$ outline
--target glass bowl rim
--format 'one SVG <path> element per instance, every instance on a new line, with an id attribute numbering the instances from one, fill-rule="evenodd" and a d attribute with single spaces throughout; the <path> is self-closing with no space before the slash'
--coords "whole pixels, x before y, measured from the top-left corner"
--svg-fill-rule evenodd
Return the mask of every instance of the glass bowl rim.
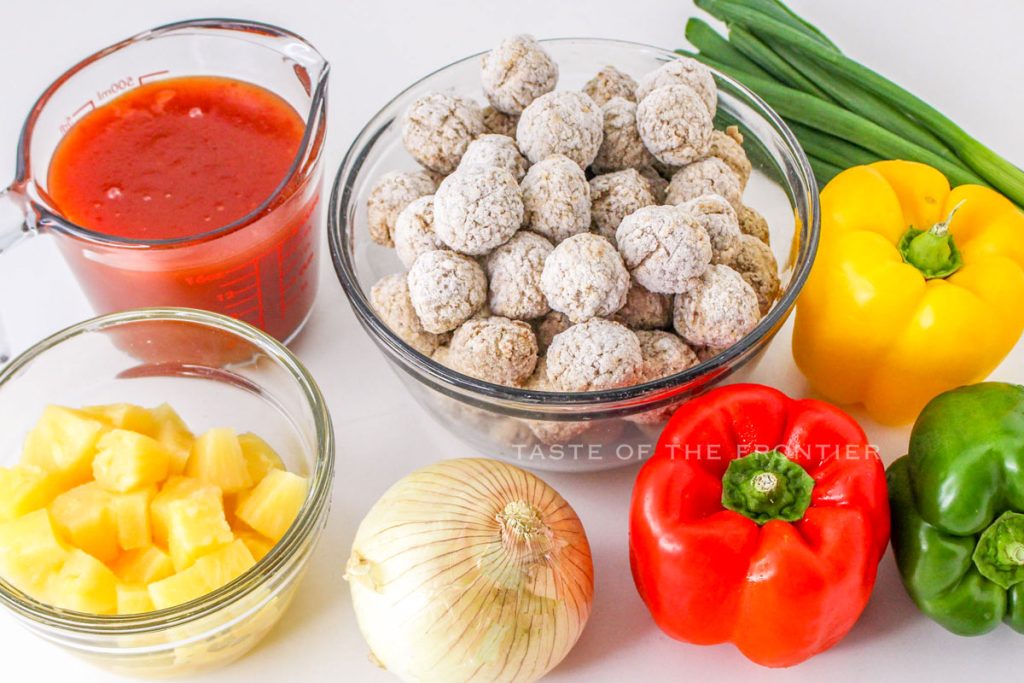
<path id="1" fill-rule="evenodd" d="M 817 182 L 805 153 L 786 123 L 762 98 L 734 79 L 710 67 L 713 76 L 749 100 L 785 142 L 785 150 L 800 173 L 801 188 L 786 182 L 787 189 L 795 195 L 801 189 L 806 196 L 809 220 L 799 225 L 800 247 L 789 286 L 784 294 L 754 328 L 738 342 L 713 357 L 674 375 L 619 389 L 585 392 L 542 392 L 490 383 L 455 371 L 414 349 L 389 328 L 378 316 L 361 288 L 349 250 L 350 241 L 346 230 L 343 209 L 347 209 L 354 199 L 351 167 L 358 163 L 356 171 L 360 170 L 366 151 L 376 140 L 376 132 L 392 122 L 385 121 L 384 113 L 398 101 L 442 72 L 483 56 L 484 51 L 459 59 L 426 74 L 395 95 L 376 112 L 355 136 L 337 171 L 330 196 L 327 225 L 330 256 L 339 282 L 362 325 L 370 330 L 375 340 L 384 344 L 401 362 L 406 372 L 411 367 L 435 381 L 495 401 L 514 402 L 534 409 L 558 407 L 606 409 L 686 386 L 719 370 L 772 335 L 790 313 L 807 279 L 816 254 L 820 233 L 820 209 Z M 614 45 L 652 52 L 666 59 L 680 59 L 676 52 L 634 41 L 587 37 L 557 37 L 539 40 L 545 44 L 569 44 Z"/>
<path id="2" fill-rule="evenodd" d="M 128 310 L 91 318 L 54 333 L 25 350 L 0 369 L 0 389 L 46 351 L 82 334 L 102 331 L 126 324 L 155 321 L 178 321 L 198 324 L 225 332 L 254 345 L 284 369 L 296 383 L 313 415 L 316 434 L 316 454 L 307 495 L 293 523 L 271 551 L 240 576 L 219 589 L 177 606 L 133 615 L 98 615 L 58 608 L 30 597 L 0 577 L 0 604 L 35 623 L 84 636 L 119 636 L 143 634 L 167 630 L 206 618 L 241 600 L 287 569 L 317 531 L 329 506 L 335 463 L 335 447 L 332 423 L 325 399 L 311 374 L 292 352 L 276 339 L 247 323 L 216 313 L 188 308 L 155 307 Z M 158 650 L 181 645 L 178 641 L 137 648 Z M 208 629 L 192 636 L 199 639 L 206 633 L 220 629 L 223 624 L 211 623 Z M 233 621 L 247 617 L 253 610 L 248 610 Z"/>

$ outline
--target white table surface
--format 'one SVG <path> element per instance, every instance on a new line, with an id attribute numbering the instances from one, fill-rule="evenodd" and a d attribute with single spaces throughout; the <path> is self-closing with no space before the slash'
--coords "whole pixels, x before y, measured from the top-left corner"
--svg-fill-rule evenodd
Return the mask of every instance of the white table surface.
<path id="1" fill-rule="evenodd" d="M 684 0 L 519 0 L 500 2 L 473 0 L 293 0 L 270 2 L 235 0 L 182 0 L 160 3 L 135 0 L 15 0 L 5 3 L 0 29 L 0 61 L 4 66 L 0 129 L 0 158 L 12 175 L 16 141 L 23 117 L 40 91 L 64 69 L 88 53 L 145 28 L 180 19 L 202 16 L 246 17 L 283 25 L 309 38 L 333 62 L 327 173 L 332 175 L 356 131 L 387 99 L 414 79 L 463 55 L 486 49 L 511 33 L 529 32 L 541 37 L 572 36 L 614 37 L 669 47 L 682 46 L 685 19 L 696 11 Z M 883 560 L 875 593 L 863 617 L 846 639 L 832 650 L 784 673 L 758 669 L 729 646 L 699 647 L 673 642 L 657 630 L 632 586 L 626 553 L 627 509 L 635 467 L 587 475 L 544 475 L 577 509 L 589 533 L 594 552 L 597 585 L 593 616 L 578 645 L 546 681 L 602 683 L 678 681 L 690 676 L 714 680 L 860 681 L 869 680 L 1021 680 L 1024 640 L 1005 628 L 983 638 L 958 639 L 918 614 L 899 583 L 891 555 Z M 196 681 L 394 681 L 371 664 L 356 626 L 342 572 L 355 529 L 366 510 L 391 483 L 418 466 L 446 457 L 477 455 L 438 427 L 414 404 L 354 319 L 326 257 L 321 264 L 321 291 L 312 321 L 293 347 L 318 379 L 332 410 L 338 441 L 338 474 L 330 521 L 303 588 L 289 613 L 265 642 L 240 662 Z M 1018 119 L 1024 106 L 1020 28 L 1024 23 L 1024 4 L 1017 0 L 970 0 L 793 0 L 794 7 L 821 27 L 849 53 L 912 89 L 1018 165 L 1024 164 L 1024 139 Z M 91 314 L 49 238 L 38 238 L 0 258 L 0 306 L 15 352 L 44 336 Z M 83 683 L 117 680 L 32 637 L 5 614 L 0 614 L 1 681 L 71 681 Z M 790 357 L 788 326 L 777 338 L 754 378 L 800 396 L 808 392 Z M 867 420 L 864 425 L 889 462 L 905 450 L 907 429 L 882 429 Z M 1024 383 L 1024 343 L 1003 364 L 994 377 Z"/>

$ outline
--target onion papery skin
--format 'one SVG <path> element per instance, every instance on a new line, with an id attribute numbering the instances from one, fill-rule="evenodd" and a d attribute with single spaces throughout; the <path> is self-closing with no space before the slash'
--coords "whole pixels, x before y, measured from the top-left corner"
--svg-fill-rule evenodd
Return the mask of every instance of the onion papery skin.
<path id="1" fill-rule="evenodd" d="M 573 509 L 556 491 L 534 475 L 511 465 L 487 459 L 448 460 L 417 470 L 392 486 L 371 509 L 358 529 L 346 573 L 359 626 L 376 659 L 384 667 L 408 683 L 528 683 L 540 679 L 566 656 L 581 635 L 591 610 L 594 584 L 592 558 L 585 530 Z"/>

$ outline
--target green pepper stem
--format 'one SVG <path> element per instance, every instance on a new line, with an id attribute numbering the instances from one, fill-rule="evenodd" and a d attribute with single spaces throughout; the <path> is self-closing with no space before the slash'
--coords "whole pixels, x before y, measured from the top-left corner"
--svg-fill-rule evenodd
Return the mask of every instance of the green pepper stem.
<path id="1" fill-rule="evenodd" d="M 1024 580 L 1024 515 L 1013 512 L 1005 512 L 982 533 L 975 548 L 973 560 L 979 572 L 986 578 L 1004 589 L 1008 589 Z"/>
<path id="2" fill-rule="evenodd" d="M 722 507 L 744 515 L 761 525 L 772 520 L 793 522 L 802 519 L 810 503 L 814 482 L 804 469 L 777 451 L 757 452 L 731 461 L 722 480 Z"/>
<path id="3" fill-rule="evenodd" d="M 949 230 L 949 226 L 955 215 L 964 202 L 962 201 L 953 207 L 945 220 L 937 223 L 925 232 L 911 226 L 901 238 L 897 246 L 904 261 L 918 269 L 926 279 L 946 278 L 956 272 L 963 264 L 962 257 Z"/>

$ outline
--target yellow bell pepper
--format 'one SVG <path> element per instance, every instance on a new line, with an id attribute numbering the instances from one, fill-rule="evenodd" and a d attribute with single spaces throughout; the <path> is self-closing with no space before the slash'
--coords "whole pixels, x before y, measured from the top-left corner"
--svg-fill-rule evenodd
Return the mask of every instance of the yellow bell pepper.
<path id="1" fill-rule="evenodd" d="M 925 164 L 903 161 L 885 161 L 849 169 L 836 176 L 821 192 L 821 238 L 816 260 L 798 303 L 793 338 L 794 359 L 812 386 L 827 398 L 840 404 L 863 403 L 871 417 L 888 425 L 912 421 L 931 397 L 957 386 L 977 382 L 988 376 L 1015 345 L 1024 330 L 1024 213 L 994 190 L 972 184 L 951 189 L 944 175 Z"/>

